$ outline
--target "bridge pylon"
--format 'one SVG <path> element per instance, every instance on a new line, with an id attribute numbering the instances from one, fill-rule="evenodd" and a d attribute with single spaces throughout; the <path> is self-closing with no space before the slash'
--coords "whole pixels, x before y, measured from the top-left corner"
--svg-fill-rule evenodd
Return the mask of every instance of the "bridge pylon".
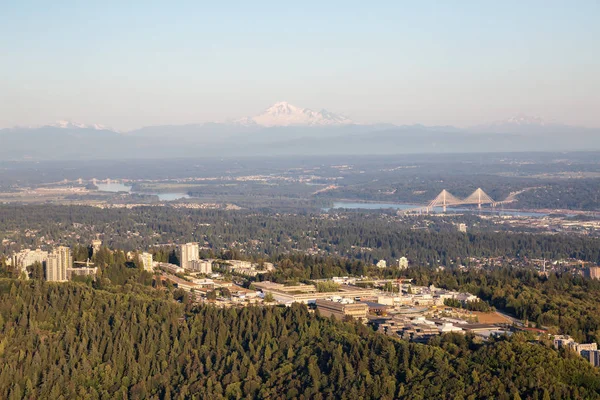
<path id="1" fill-rule="evenodd" d="M 463 204 L 477 204 L 478 208 L 481 208 L 482 204 L 493 204 L 496 202 L 480 188 L 478 188 L 469 196 L 463 200 Z"/>
<path id="2" fill-rule="evenodd" d="M 434 200 L 430 202 L 427 208 L 428 210 L 437 207 L 441 206 L 444 212 L 446 212 L 448 206 L 456 205 L 461 204 L 461 200 L 453 195 L 451 193 L 444 189 L 438 195 Z"/>

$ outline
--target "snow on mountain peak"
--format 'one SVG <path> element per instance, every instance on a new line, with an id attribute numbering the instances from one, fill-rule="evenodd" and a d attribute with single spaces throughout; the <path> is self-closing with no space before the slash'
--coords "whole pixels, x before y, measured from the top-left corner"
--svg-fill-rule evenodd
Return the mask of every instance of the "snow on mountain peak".
<path id="1" fill-rule="evenodd" d="M 281 101 L 274 104 L 268 108 L 261 114 L 236 120 L 235 123 L 245 125 L 256 125 L 268 127 L 277 126 L 325 126 L 348 125 L 355 123 L 348 118 L 341 115 L 332 113 L 325 110 L 316 111 L 306 108 L 301 108 L 284 101 Z"/>
<path id="2" fill-rule="evenodd" d="M 106 130 L 112 130 L 108 127 L 100 124 L 89 124 L 91 125 L 65 120 L 60 120 L 48 126 L 64 129 L 83 129 Z"/>
<path id="3" fill-rule="evenodd" d="M 533 116 L 528 116 L 524 114 L 519 114 L 505 121 L 505 123 L 519 125 L 546 125 L 546 123 L 542 118 Z"/>

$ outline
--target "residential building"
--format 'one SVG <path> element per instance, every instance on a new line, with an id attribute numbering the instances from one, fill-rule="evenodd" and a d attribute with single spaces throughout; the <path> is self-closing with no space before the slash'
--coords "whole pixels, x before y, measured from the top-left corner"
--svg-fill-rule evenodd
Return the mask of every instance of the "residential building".
<path id="1" fill-rule="evenodd" d="M 61 262 L 61 258 L 59 254 L 54 252 L 48 256 L 46 263 L 46 281 L 58 282 L 62 282 L 67 281 L 67 269 L 65 264 Z"/>
<path id="2" fill-rule="evenodd" d="M 48 256 L 48 252 L 43 251 L 39 249 L 34 250 L 26 249 L 12 256 L 12 265 L 17 268 L 21 271 L 25 271 L 27 267 L 32 265 L 37 262 L 41 264 L 46 263 Z"/>
<path id="3" fill-rule="evenodd" d="M 204 274 L 211 274 L 212 272 L 212 261 L 210 260 L 194 260 L 189 262 L 189 267 L 188 269 L 193 271 L 196 272 Z"/>
<path id="4" fill-rule="evenodd" d="M 467 227 L 465 223 L 460 223 L 459 222 L 458 227 L 459 232 L 466 233 L 467 231 Z"/>
<path id="5" fill-rule="evenodd" d="M 191 262 L 199 260 L 199 247 L 198 243 L 192 242 L 181 245 L 180 250 L 180 266 L 184 269 L 191 269 Z"/>
<path id="6" fill-rule="evenodd" d="M 61 268 L 64 268 L 66 271 L 66 268 L 72 268 L 73 266 L 73 260 L 71 255 L 70 248 L 65 246 L 59 246 L 52 252 L 58 254 L 61 265 Z"/>
<path id="7" fill-rule="evenodd" d="M 387 267 L 387 264 L 385 260 L 379 260 L 376 265 L 379 268 L 383 269 Z"/>
<path id="8" fill-rule="evenodd" d="M 153 256 L 152 254 L 147 252 L 143 252 L 140 256 L 141 261 L 144 269 L 146 271 L 152 272 L 153 270 Z"/>
<path id="9" fill-rule="evenodd" d="M 581 355 L 587 360 L 595 367 L 600 367 L 600 351 L 598 350 L 582 350 Z"/>
<path id="10" fill-rule="evenodd" d="M 398 266 L 400 270 L 404 270 L 408 268 L 408 259 L 405 257 L 401 257 L 398 261 Z"/>
<path id="11" fill-rule="evenodd" d="M 67 274 L 67 270 L 73 268 L 73 262 L 70 251 L 70 248 L 65 246 L 59 246 L 50 254 L 48 256 L 46 263 L 46 281 L 52 281 L 63 282 L 68 280 Z"/>
<path id="12" fill-rule="evenodd" d="M 557 348 L 566 347 L 577 353 L 589 361 L 592 365 L 596 366 L 600 366 L 600 353 L 597 347 L 597 343 L 591 343 L 581 344 L 573 340 L 570 336 L 566 335 L 555 335 L 554 338 L 554 346 Z"/>
<path id="13" fill-rule="evenodd" d="M 598 350 L 597 347 L 597 343 L 589 343 L 581 344 L 577 343 L 573 348 L 574 351 L 581 355 L 583 351 L 594 351 Z"/>
<path id="14" fill-rule="evenodd" d="M 595 279 L 600 279 L 600 266 L 591 266 L 589 267 L 588 267 L 585 274 L 588 278 Z"/>
<path id="15" fill-rule="evenodd" d="M 575 343 L 575 342 L 570 336 L 566 335 L 555 335 L 553 341 L 555 349 L 556 348 L 567 347 L 571 347 L 571 344 Z"/>

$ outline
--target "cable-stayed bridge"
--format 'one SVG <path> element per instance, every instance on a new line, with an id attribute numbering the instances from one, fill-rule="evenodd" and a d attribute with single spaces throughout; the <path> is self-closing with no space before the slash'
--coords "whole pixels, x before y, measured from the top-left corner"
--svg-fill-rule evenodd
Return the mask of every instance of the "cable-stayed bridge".
<path id="1" fill-rule="evenodd" d="M 479 209 L 484 205 L 490 205 L 495 208 L 498 205 L 509 203 L 516 201 L 516 196 L 519 192 L 510 193 L 506 199 L 501 201 L 497 201 L 492 198 L 480 188 L 479 188 L 464 199 L 459 198 L 453 195 L 445 189 L 440 192 L 441 193 L 427 205 L 423 207 L 419 207 L 414 209 L 406 210 L 406 212 L 429 212 L 437 207 L 441 207 L 445 213 L 447 207 L 465 205 L 477 205 Z"/>

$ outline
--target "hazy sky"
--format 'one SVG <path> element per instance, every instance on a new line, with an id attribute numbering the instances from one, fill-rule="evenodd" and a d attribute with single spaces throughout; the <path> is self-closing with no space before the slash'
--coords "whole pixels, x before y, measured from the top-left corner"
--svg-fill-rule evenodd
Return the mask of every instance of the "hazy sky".
<path id="1" fill-rule="evenodd" d="M 256 114 L 276 101 L 285 100 L 299 106 L 342 113 L 360 122 L 377 122 L 469 125 L 504 119 L 521 112 L 570 124 L 600 127 L 600 0 L 556 1 L 483 1 L 349 1 L 165 1 L 105 0 L 57 1 L 0 0 L 0 127 L 47 123 L 61 119 L 104 124 L 120 129 L 159 124 L 178 124 L 221 120 Z"/>

